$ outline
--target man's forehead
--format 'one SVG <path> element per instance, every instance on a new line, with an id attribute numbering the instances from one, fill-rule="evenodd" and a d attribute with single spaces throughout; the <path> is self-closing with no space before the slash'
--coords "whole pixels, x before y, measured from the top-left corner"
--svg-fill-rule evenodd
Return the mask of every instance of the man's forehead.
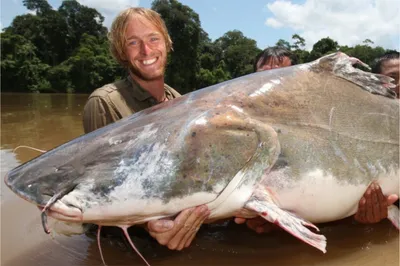
<path id="1" fill-rule="evenodd" d="M 392 59 L 388 60 L 382 63 L 381 68 L 386 70 L 389 69 L 397 69 L 397 71 L 400 67 L 400 59 Z"/>
<path id="2" fill-rule="evenodd" d="M 147 35 L 154 34 L 161 34 L 161 33 L 157 26 L 152 22 L 148 19 L 142 16 L 133 16 L 135 17 L 131 17 L 127 25 L 126 31 L 128 34 L 131 33 L 135 33 L 140 31 L 140 33 L 144 33 Z"/>
<path id="3" fill-rule="evenodd" d="M 290 63 L 291 59 L 287 56 L 277 57 L 273 56 L 269 56 L 263 63 L 263 58 L 259 58 L 261 59 L 258 61 L 259 64 L 264 63 L 263 65 L 270 64 L 282 63 L 280 64 Z"/>

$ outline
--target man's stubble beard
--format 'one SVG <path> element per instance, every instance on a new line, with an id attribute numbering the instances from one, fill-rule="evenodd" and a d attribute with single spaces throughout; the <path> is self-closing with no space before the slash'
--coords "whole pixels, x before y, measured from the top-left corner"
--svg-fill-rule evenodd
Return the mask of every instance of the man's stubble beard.
<path id="1" fill-rule="evenodd" d="M 131 74 L 142 80 L 147 81 L 153 81 L 158 79 L 164 76 L 166 68 L 166 59 L 165 61 L 160 74 L 156 76 L 152 76 L 143 74 L 141 71 L 132 64 L 129 65 L 128 69 L 130 74 Z"/>

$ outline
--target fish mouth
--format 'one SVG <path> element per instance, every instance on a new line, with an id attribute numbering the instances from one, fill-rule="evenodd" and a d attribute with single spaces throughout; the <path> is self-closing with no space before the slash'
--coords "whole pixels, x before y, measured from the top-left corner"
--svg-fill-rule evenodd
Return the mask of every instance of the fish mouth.
<path id="1" fill-rule="evenodd" d="M 50 232 L 47 221 L 47 217 L 49 216 L 57 220 L 66 222 L 70 222 L 83 223 L 83 213 L 81 209 L 72 206 L 68 206 L 63 203 L 59 200 L 55 201 L 57 202 L 51 204 L 51 206 L 45 205 L 47 206 L 38 206 L 38 207 L 41 212 L 41 217 L 43 229 L 44 229 L 45 233 L 49 234 Z"/>
<path id="2" fill-rule="evenodd" d="M 67 222 L 82 222 L 83 220 L 83 213 L 81 209 L 77 207 L 73 206 L 69 206 L 65 204 L 62 201 L 58 200 L 50 207 L 48 208 L 42 205 L 38 207 L 41 212 L 46 212 L 47 215 L 55 219 Z"/>
<path id="3" fill-rule="evenodd" d="M 41 217 L 42 223 L 43 228 L 46 233 L 50 233 L 50 231 L 47 222 L 47 217 L 51 217 L 57 220 L 67 222 L 71 222 L 82 223 L 83 219 L 83 213 L 81 209 L 75 206 L 64 204 L 60 199 L 74 188 L 74 186 L 69 186 L 63 189 L 54 195 L 50 195 L 46 193 L 42 193 L 37 187 L 38 186 L 33 186 L 31 190 L 24 186 L 20 186 L 16 185 L 14 177 L 16 176 L 7 172 L 4 178 L 4 182 L 8 188 L 21 198 L 37 206 L 41 213 Z"/>
<path id="4" fill-rule="evenodd" d="M 45 192 L 46 189 L 42 189 L 40 185 L 36 184 L 27 184 L 22 182 L 18 182 L 19 175 L 11 171 L 7 172 L 4 178 L 4 182 L 8 188 L 21 198 L 37 206 L 42 213 L 46 213 L 47 215 L 59 220 L 73 222 L 78 222 L 82 221 L 83 211 L 78 207 L 68 203 L 66 204 L 62 202 L 62 198 L 74 189 L 76 185 L 72 182 L 62 187 L 55 193 L 49 191 Z"/>

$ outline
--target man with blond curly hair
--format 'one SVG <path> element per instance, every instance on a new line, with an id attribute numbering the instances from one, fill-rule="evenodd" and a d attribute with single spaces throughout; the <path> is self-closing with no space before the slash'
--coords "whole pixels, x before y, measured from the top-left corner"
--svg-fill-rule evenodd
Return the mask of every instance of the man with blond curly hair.
<path id="1" fill-rule="evenodd" d="M 154 105 L 179 97 L 179 93 L 164 83 L 164 75 L 167 62 L 167 55 L 172 49 L 172 42 L 164 22 L 158 13 L 150 9 L 140 8 L 128 8 L 120 13 L 113 22 L 109 33 L 110 49 L 113 56 L 129 73 L 128 77 L 97 89 L 91 94 L 84 108 L 83 121 L 85 134 Z M 209 213 L 207 206 L 200 206 L 182 211 L 173 221 L 165 219 L 148 222 L 145 226 L 149 232 L 160 244 L 165 245 L 169 248 L 180 250 L 190 245 L 203 221 L 208 217 Z"/>

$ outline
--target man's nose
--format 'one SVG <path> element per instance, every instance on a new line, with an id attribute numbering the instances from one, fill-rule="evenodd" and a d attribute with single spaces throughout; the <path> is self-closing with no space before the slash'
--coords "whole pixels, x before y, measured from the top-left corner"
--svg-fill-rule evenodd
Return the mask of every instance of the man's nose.
<path id="1" fill-rule="evenodd" d="M 149 45 L 145 42 L 142 42 L 141 45 L 141 53 L 145 55 L 149 55 L 151 53 L 151 49 Z"/>

